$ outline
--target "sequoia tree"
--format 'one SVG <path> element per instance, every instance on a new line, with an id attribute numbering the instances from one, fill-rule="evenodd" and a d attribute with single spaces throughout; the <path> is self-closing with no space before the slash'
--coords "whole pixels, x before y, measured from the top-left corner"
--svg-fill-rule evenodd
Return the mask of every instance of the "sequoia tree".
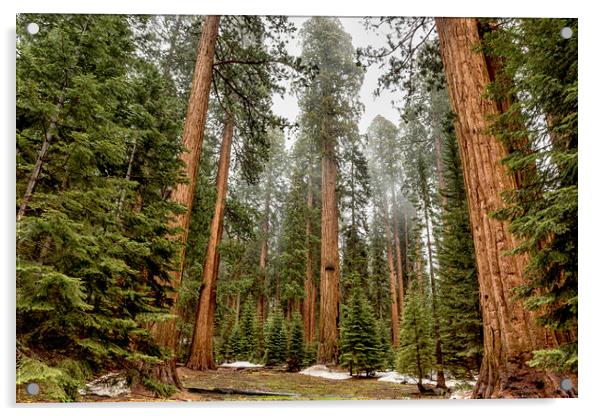
<path id="1" fill-rule="evenodd" d="M 501 162 L 508 154 L 508 150 L 489 130 L 490 117 L 499 113 L 500 109 L 496 102 L 484 96 L 487 86 L 492 80 L 484 53 L 474 51 L 480 42 L 477 19 L 469 18 L 437 18 L 436 23 L 451 102 L 457 117 L 455 124 L 467 190 L 472 231 L 474 240 L 484 324 L 484 354 L 478 382 L 473 397 L 563 397 L 571 393 L 560 389 L 560 377 L 550 372 L 531 368 L 527 363 L 532 357 L 532 351 L 546 348 L 551 341 L 544 329 L 537 326 L 534 314 L 526 308 L 523 302 L 514 298 L 513 289 L 525 283 L 524 266 L 528 260 L 524 254 L 509 256 L 505 252 L 514 248 L 517 242 L 508 229 L 508 223 L 491 217 L 488 213 L 503 208 L 502 191 L 517 189 L 516 178 L 508 174 Z"/>
<path id="2" fill-rule="evenodd" d="M 181 234 L 177 237 L 181 244 L 179 265 L 174 272 L 170 284 L 176 291 L 181 282 L 190 218 L 201 151 L 212 78 L 212 70 L 220 16 L 207 16 L 203 24 L 203 29 L 197 52 L 197 61 L 189 100 L 189 104 L 183 134 L 183 144 L 186 150 L 180 156 L 185 168 L 187 183 L 178 184 L 172 192 L 171 200 L 186 206 L 186 211 L 177 217 L 174 225 L 182 227 Z M 155 323 L 151 326 L 151 331 L 157 343 L 173 352 L 177 342 L 175 318 Z M 156 377 L 161 381 L 169 383 L 174 382 L 177 386 L 181 387 L 175 368 L 175 357 L 169 361 L 152 369 Z M 174 309 L 178 292 L 174 292 Z"/>
<path id="3" fill-rule="evenodd" d="M 308 65 L 318 67 L 318 74 L 307 87 L 302 88 L 300 105 L 302 109 L 301 128 L 318 142 L 321 152 L 322 160 L 321 164 L 322 174 L 321 183 L 322 205 L 320 280 L 320 311 L 318 360 L 323 363 L 336 363 L 338 355 L 339 277 L 340 270 L 338 248 L 338 222 L 339 214 L 337 206 L 337 143 L 349 130 L 351 120 L 357 119 L 359 106 L 357 95 L 363 79 L 363 71 L 355 64 L 353 47 L 350 35 L 344 32 L 338 19 L 314 17 L 305 22 L 302 32 L 303 40 L 302 58 Z"/>

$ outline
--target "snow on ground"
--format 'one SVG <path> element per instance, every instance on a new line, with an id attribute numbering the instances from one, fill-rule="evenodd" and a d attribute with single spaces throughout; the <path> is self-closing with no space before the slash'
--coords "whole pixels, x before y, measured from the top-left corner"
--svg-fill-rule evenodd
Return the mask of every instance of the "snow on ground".
<path id="1" fill-rule="evenodd" d="M 299 374 L 329 379 L 342 380 L 352 378 L 347 372 L 334 371 L 330 369 L 323 365 L 314 365 L 303 370 L 299 372 Z"/>
<path id="2" fill-rule="evenodd" d="M 417 384 L 417 379 L 408 375 L 400 374 L 395 371 L 388 371 L 384 372 L 377 372 L 375 374 L 379 381 L 403 384 Z M 457 394 L 461 395 L 468 391 L 468 397 L 470 397 L 471 389 L 466 390 L 467 387 L 474 387 L 477 381 L 471 380 L 459 380 L 452 378 L 448 375 L 445 381 L 448 388 L 454 389 L 459 386 L 462 390 L 458 390 Z M 430 380 L 424 379 L 422 384 L 435 384 Z M 454 398 L 467 398 L 465 397 L 451 397 Z"/>
<path id="3" fill-rule="evenodd" d="M 467 385 L 471 387 L 473 387 L 476 385 L 476 381 L 472 380 L 459 380 L 448 378 L 447 377 L 445 381 L 447 387 L 454 388 L 459 385 L 462 386 L 462 385 L 466 386 Z"/>
<path id="4" fill-rule="evenodd" d="M 236 361 L 238 362 L 228 363 L 224 363 L 220 365 L 220 367 L 241 368 L 253 368 L 264 367 L 263 365 L 259 364 L 254 364 L 247 361 Z"/>
<path id="5" fill-rule="evenodd" d="M 388 371 L 384 372 L 377 372 L 375 374 L 379 381 L 396 383 L 401 384 L 416 384 L 418 380 L 413 377 L 406 375 L 402 375 L 395 371 Z"/>
<path id="6" fill-rule="evenodd" d="M 458 390 L 460 391 L 455 391 L 451 394 L 450 399 L 457 399 L 461 400 L 470 399 L 472 394 L 472 390 Z"/>

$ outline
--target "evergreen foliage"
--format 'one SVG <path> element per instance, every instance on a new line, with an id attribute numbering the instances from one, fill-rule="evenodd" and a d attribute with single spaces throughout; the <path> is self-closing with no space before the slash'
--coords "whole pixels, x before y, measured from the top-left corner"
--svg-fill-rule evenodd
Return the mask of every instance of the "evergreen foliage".
<path id="1" fill-rule="evenodd" d="M 417 281 L 414 279 L 407 293 L 403 318 L 400 334 L 400 345 L 397 351 L 396 358 L 396 368 L 398 372 L 412 375 L 418 378 L 420 386 L 423 378 L 429 373 L 435 364 L 432 314 L 431 312 L 428 298 L 421 294 L 419 288 Z"/>
<path id="2" fill-rule="evenodd" d="M 443 207 L 441 232 L 438 254 L 440 277 L 440 291 L 442 348 L 444 353 L 446 369 L 459 376 L 470 376 L 470 372 L 478 372 L 482 353 L 482 320 L 479 303 L 479 290 L 475 258 L 467 203 L 459 151 L 453 132 L 450 128 L 443 144 L 443 163 L 445 171 L 445 188 L 441 192 L 446 201 Z"/>
<path id="3" fill-rule="evenodd" d="M 265 356 L 264 358 L 266 366 L 276 366 L 284 363 L 287 359 L 287 332 L 283 315 L 280 310 L 275 310 L 268 319 L 266 334 L 265 349 Z"/>
<path id="4" fill-rule="evenodd" d="M 355 370 L 356 373 L 365 372 L 367 376 L 372 374 L 383 367 L 385 358 L 381 341 L 381 335 L 372 311 L 360 285 L 354 284 L 347 303 L 343 309 L 343 315 L 341 326 L 340 365 L 348 367 L 351 376 Z M 356 275 L 355 282 L 359 280 Z"/>
<path id="5" fill-rule="evenodd" d="M 143 324 L 151 320 L 166 319 L 169 296 L 164 284 L 173 266 L 175 246 L 168 238 L 172 231 L 169 226 L 170 218 L 181 209 L 167 201 L 167 189 L 178 180 L 179 161 L 172 156 L 180 150 L 177 136 L 181 119 L 170 110 L 174 99 L 166 91 L 166 84 L 155 68 L 133 56 L 136 46 L 126 17 L 95 15 L 20 15 L 18 19 L 17 66 L 17 195 L 24 195 L 27 183 L 35 185 L 30 199 L 16 201 L 26 208 L 17 226 L 17 336 L 20 353 L 34 361 L 39 354 L 45 367 L 58 368 L 65 359 L 75 360 L 95 374 L 111 367 L 134 367 L 141 361 L 156 363 L 165 356 L 154 344 Z M 59 398 L 73 400 L 74 390 L 58 376 L 53 378 L 64 392 Z M 38 178 L 33 167 L 45 140 L 47 148 Z M 40 32 L 34 36 L 24 32 L 25 23 L 32 20 L 39 24 Z"/>
<path id="6" fill-rule="evenodd" d="M 290 325 L 290 332 L 288 346 L 287 371 L 299 371 L 305 358 L 305 346 L 303 340 L 303 323 L 299 313 L 295 312 Z"/>

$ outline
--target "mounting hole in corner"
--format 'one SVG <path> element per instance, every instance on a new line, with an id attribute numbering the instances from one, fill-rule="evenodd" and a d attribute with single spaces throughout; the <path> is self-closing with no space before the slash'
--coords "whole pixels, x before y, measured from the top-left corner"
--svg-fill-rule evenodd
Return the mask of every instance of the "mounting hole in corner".
<path id="1" fill-rule="evenodd" d="M 567 39 L 571 38 L 573 34 L 573 30 L 569 27 L 563 27 L 560 32 L 561 37 L 565 39 Z"/>
<path id="2" fill-rule="evenodd" d="M 38 384 L 36 383 L 29 383 L 26 387 L 26 389 L 27 393 L 31 395 L 35 395 L 39 394 L 40 389 Z"/>
<path id="3" fill-rule="evenodd" d="M 560 387 L 564 390 L 569 390 L 573 388 L 573 384 L 571 380 L 567 378 L 566 378 L 562 380 L 561 379 Z"/>

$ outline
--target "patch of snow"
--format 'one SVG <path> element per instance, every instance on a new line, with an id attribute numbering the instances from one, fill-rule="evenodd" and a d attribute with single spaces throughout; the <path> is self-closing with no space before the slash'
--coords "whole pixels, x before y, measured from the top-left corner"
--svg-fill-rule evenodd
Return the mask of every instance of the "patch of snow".
<path id="1" fill-rule="evenodd" d="M 303 370 L 299 372 L 299 374 L 329 379 L 340 380 L 344 380 L 352 377 L 346 372 L 334 371 L 323 365 L 314 365 Z"/>
<path id="2" fill-rule="evenodd" d="M 447 387 L 454 388 L 459 385 L 461 386 L 463 385 L 467 385 L 471 387 L 473 387 L 477 384 L 475 380 L 459 380 L 451 378 L 446 378 L 445 382 Z"/>
<path id="3" fill-rule="evenodd" d="M 460 391 L 455 391 L 451 394 L 450 399 L 463 400 L 470 399 L 472 394 L 472 390 L 458 390 Z"/>
<path id="4" fill-rule="evenodd" d="M 224 363 L 220 365 L 220 367 L 241 368 L 253 368 L 264 367 L 264 365 L 260 364 L 254 364 L 248 361 L 235 361 L 237 362 L 229 363 Z"/>
<path id="5" fill-rule="evenodd" d="M 121 395 L 131 393 L 125 375 L 118 373 L 109 373 L 86 384 L 84 389 L 78 389 L 79 395 L 85 395 L 89 394 L 108 397 L 116 397 Z"/>
<path id="6" fill-rule="evenodd" d="M 408 375 L 400 374 L 395 371 L 387 371 L 385 372 L 376 372 L 376 377 L 378 377 L 378 381 L 389 382 L 401 384 L 417 384 L 417 379 L 413 377 Z"/>

